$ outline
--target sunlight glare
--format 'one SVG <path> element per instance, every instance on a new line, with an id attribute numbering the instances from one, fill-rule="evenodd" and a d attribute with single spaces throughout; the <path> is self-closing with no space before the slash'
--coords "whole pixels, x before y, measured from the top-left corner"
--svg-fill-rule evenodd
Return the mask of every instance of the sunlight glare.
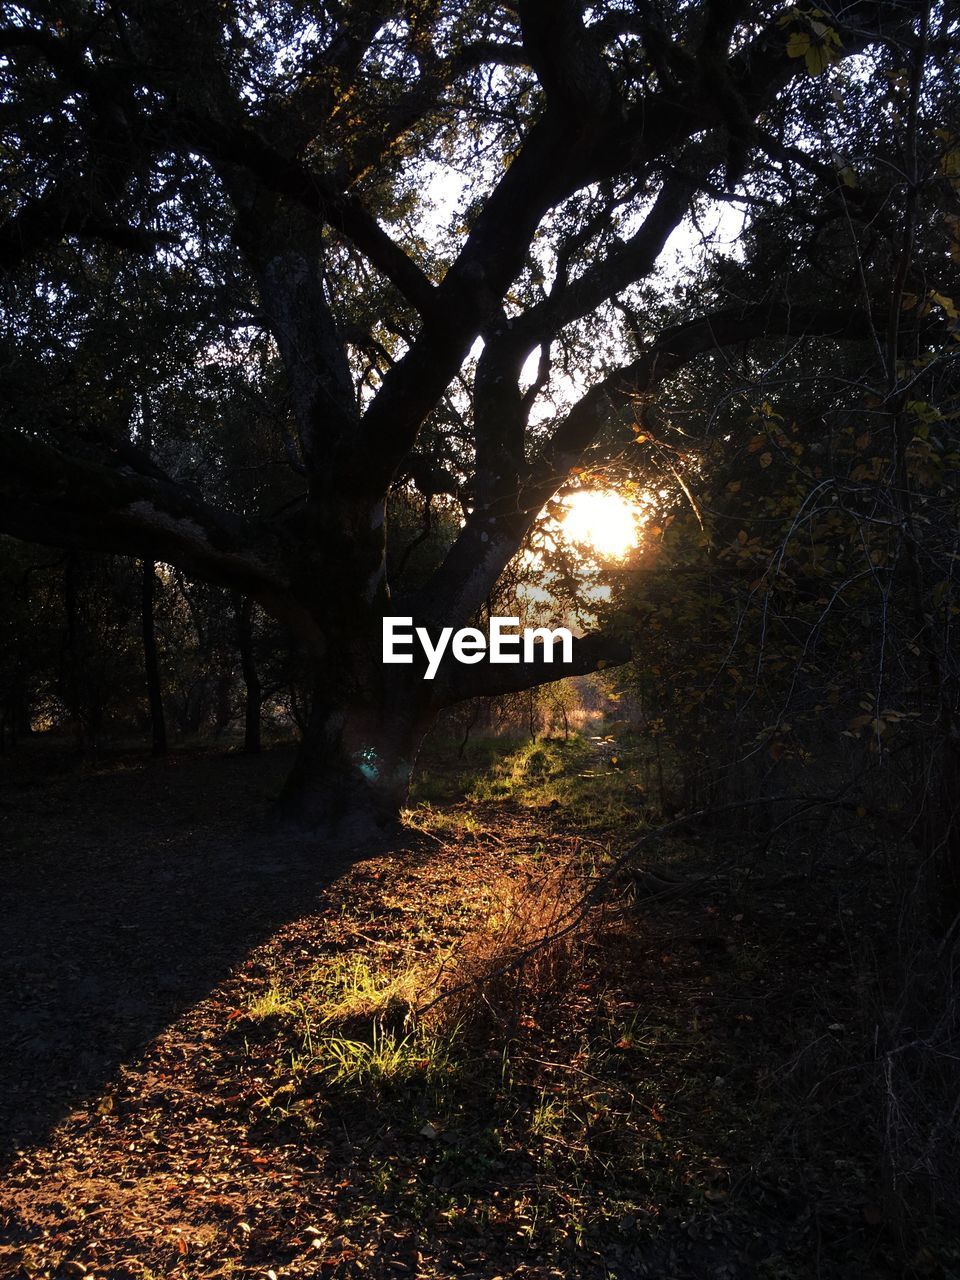
<path id="1" fill-rule="evenodd" d="M 627 501 L 615 492 L 599 490 L 582 490 L 564 499 L 567 510 L 561 521 L 563 535 L 569 542 L 591 548 L 595 554 L 606 558 L 621 559 L 639 542 L 642 517 L 641 508 Z"/>

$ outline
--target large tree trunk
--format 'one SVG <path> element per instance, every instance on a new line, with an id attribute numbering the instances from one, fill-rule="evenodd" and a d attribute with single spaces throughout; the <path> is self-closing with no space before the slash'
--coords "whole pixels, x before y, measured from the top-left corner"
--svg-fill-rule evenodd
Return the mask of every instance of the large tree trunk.
<path id="1" fill-rule="evenodd" d="M 167 740 L 162 688 L 159 666 L 155 627 L 154 607 L 156 583 L 155 561 L 147 559 L 142 564 L 142 633 L 145 669 L 152 737 L 152 755 L 161 757 L 167 753 Z"/>
<path id="2" fill-rule="evenodd" d="M 316 690 L 309 720 L 293 767 L 276 807 L 276 815 L 283 821 L 317 831 L 341 844 L 382 837 L 397 828 L 422 738 L 432 716 L 409 701 L 386 699 L 378 706 L 367 701 L 346 702 L 336 695 L 325 680 Z"/>
<path id="3" fill-rule="evenodd" d="M 253 601 L 248 597 L 241 597 L 235 593 L 233 603 L 237 623 L 238 639 L 242 673 L 245 689 L 245 718 L 244 753 L 257 755 L 261 748 L 261 718 L 262 688 L 257 669 L 253 647 L 252 615 Z"/>

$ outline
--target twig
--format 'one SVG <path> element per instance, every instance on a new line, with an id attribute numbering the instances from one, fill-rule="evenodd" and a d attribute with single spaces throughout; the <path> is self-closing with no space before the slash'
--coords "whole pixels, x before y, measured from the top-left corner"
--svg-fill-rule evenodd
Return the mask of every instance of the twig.
<path id="1" fill-rule="evenodd" d="M 413 1011 L 412 1018 L 420 1018 L 446 1000 L 520 968 L 527 960 L 575 931 L 595 907 L 604 902 L 616 876 L 647 844 L 701 819 L 760 805 L 800 801 L 802 812 L 819 805 L 833 803 L 844 794 L 843 790 L 823 797 L 800 797 L 789 795 L 762 797 L 705 808 L 681 816 L 646 833 L 617 856 L 609 867 L 580 899 L 560 917 L 565 923 L 517 952 L 497 968 L 469 978 L 441 992 L 426 1004 Z M 642 898 L 644 905 L 683 896 L 736 864 L 735 857 L 703 875 Z"/>

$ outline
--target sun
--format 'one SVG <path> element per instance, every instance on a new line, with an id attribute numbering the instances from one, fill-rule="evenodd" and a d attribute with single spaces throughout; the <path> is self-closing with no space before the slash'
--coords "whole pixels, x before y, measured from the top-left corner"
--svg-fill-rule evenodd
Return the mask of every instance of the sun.
<path id="1" fill-rule="evenodd" d="M 563 535 L 566 540 L 581 547 L 588 547 L 599 556 L 610 559 L 623 559 L 639 542 L 643 513 L 641 508 L 610 490 L 581 490 L 564 499 L 563 504 L 566 510 L 560 521 Z"/>

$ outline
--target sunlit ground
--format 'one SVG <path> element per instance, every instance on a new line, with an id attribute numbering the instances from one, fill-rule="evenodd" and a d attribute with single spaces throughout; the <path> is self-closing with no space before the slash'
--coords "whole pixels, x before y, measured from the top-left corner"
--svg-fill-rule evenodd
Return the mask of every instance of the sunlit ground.
<path id="1" fill-rule="evenodd" d="M 621 560 L 639 543 L 647 513 L 638 505 L 609 490 L 583 490 L 567 497 L 562 501 L 566 511 L 560 521 L 561 535 L 565 541 L 583 549 L 588 549 L 601 559 Z"/>

